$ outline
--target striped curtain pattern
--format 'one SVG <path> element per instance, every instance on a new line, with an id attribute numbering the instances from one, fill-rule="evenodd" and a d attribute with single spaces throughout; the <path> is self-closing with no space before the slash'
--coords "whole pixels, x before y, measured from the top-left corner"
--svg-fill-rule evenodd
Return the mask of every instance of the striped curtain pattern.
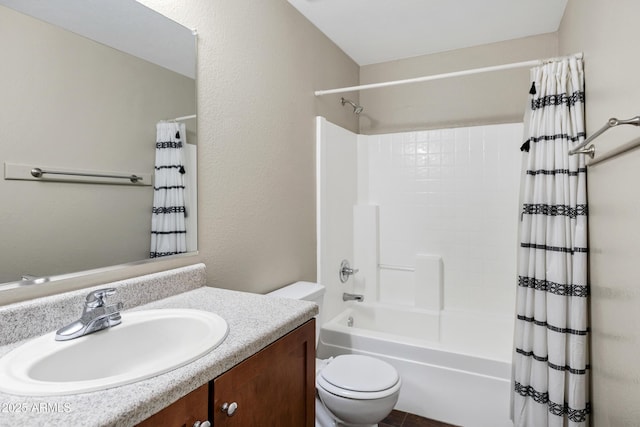
<path id="1" fill-rule="evenodd" d="M 185 125 L 173 122 L 158 122 L 157 127 L 156 157 L 155 164 L 154 199 L 152 213 L 151 242 L 150 257 L 153 258 L 177 254 L 186 252 L 185 201 L 184 166 L 183 143 L 186 143 L 186 132 Z"/>
<path id="2" fill-rule="evenodd" d="M 513 414 L 515 427 L 588 426 L 590 410 L 589 396 L 588 325 L 587 237 L 586 170 L 584 155 L 569 156 L 568 151 L 584 140 L 584 79 L 581 59 L 569 58 L 532 68 L 531 108 L 528 115 L 526 166 L 523 176 L 523 204 L 519 251 L 514 363 Z"/>

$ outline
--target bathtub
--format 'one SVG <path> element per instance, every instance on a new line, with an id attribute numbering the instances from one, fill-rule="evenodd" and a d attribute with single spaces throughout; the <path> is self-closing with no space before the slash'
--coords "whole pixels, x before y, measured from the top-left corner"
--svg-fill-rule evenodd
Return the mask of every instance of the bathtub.
<path id="1" fill-rule="evenodd" d="M 513 331 L 513 320 L 509 317 L 447 310 L 438 312 L 384 304 L 352 303 L 348 309 L 322 325 L 318 347 L 318 357 L 325 358 L 342 354 L 366 354 L 385 360 L 394 366 L 402 376 L 403 384 L 396 409 L 459 426 L 470 427 L 512 427 L 509 410 L 511 382 L 511 351 Z"/>

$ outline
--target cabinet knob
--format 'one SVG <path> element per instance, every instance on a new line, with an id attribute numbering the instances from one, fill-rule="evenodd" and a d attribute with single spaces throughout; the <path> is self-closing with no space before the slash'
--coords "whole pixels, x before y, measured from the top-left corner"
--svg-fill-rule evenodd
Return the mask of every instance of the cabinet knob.
<path id="1" fill-rule="evenodd" d="M 222 405 L 221 410 L 224 412 L 229 416 L 232 416 L 235 412 L 238 407 L 238 405 L 235 401 L 230 404 L 226 402 Z"/>
<path id="2" fill-rule="evenodd" d="M 207 420 L 203 422 L 202 422 L 198 420 L 193 425 L 193 427 L 211 427 L 211 423 Z"/>

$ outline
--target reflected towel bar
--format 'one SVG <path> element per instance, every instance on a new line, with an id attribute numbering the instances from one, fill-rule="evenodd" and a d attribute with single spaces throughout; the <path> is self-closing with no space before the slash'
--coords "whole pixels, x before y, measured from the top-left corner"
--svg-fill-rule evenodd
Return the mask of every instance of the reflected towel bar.
<path id="1" fill-rule="evenodd" d="M 593 159 L 595 152 L 595 148 L 593 145 L 586 147 L 591 142 L 609 129 L 616 126 L 628 124 L 629 125 L 640 126 L 640 116 L 636 116 L 630 119 L 623 120 L 615 118 L 610 118 L 604 126 L 580 144 L 573 149 L 569 151 L 568 155 L 582 154 L 586 154 Z"/>
<path id="2" fill-rule="evenodd" d="M 141 186 L 153 186 L 153 173 L 120 171 L 116 170 L 89 170 L 70 168 L 60 168 L 44 165 L 23 164 L 4 162 L 4 180 L 18 180 L 44 182 L 75 183 L 90 184 L 119 185 L 140 187 Z"/>
<path id="3" fill-rule="evenodd" d="M 32 168 L 31 171 L 31 175 L 36 178 L 41 178 L 45 174 L 68 175 L 73 176 L 92 177 L 103 178 L 126 179 L 130 180 L 133 184 L 144 179 L 134 174 L 130 175 L 120 175 L 98 174 L 86 173 L 63 171 L 50 171 L 44 170 L 40 168 Z"/>

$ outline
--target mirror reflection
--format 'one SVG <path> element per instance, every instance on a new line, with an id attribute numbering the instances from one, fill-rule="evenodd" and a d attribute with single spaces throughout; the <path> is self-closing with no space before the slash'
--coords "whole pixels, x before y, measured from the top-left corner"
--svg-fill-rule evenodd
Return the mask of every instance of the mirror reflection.
<path id="1" fill-rule="evenodd" d="M 0 283 L 13 282 L 105 267 L 176 253 L 195 251 L 197 246 L 195 39 L 191 31 L 132 0 L 105 1 L 91 0 L 66 1 L 0 0 L 0 49 L 3 53 L 3 101 L 0 105 L 1 156 L 5 174 L 0 183 L 2 238 L 0 265 Z M 46 174 L 36 179 L 28 173 L 34 166 L 45 170 L 138 175 L 149 178 L 141 183 L 132 183 L 128 180 Z"/>

